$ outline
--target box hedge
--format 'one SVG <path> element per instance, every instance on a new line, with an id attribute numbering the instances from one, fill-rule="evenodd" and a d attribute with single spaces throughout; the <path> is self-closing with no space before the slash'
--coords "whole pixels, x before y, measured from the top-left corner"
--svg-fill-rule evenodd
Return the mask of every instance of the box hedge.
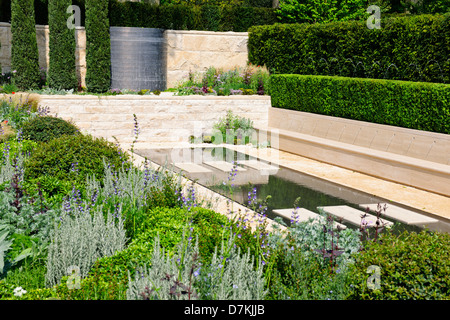
<path id="1" fill-rule="evenodd" d="M 323 76 L 295 75 L 272 75 L 270 79 L 272 106 L 278 108 L 282 108 L 376 123 L 441 133 L 450 134 L 450 85 L 444 84 L 377 79 L 369 79 Z"/>
<path id="2" fill-rule="evenodd" d="M 356 255 L 356 262 L 352 273 L 354 290 L 348 298 L 352 300 L 448 300 L 450 296 L 450 234 L 435 232 L 421 231 L 420 233 L 412 232 L 405 232 L 399 236 L 388 233 L 382 236 L 380 242 L 368 242 L 364 250 Z M 366 270 L 371 266 L 379 266 L 380 276 L 379 288 L 370 288 L 367 283 L 371 274 Z"/>
<path id="3" fill-rule="evenodd" d="M 276 24 L 269 26 L 254 26 L 249 29 L 248 49 L 250 62 L 256 65 L 266 65 L 271 72 L 282 74 L 337 75 L 342 76 L 430 82 L 450 83 L 450 13 L 445 14 L 408 16 L 386 18 L 381 20 L 381 29 L 368 29 L 365 21 L 357 21 L 337 22 L 322 24 Z"/>

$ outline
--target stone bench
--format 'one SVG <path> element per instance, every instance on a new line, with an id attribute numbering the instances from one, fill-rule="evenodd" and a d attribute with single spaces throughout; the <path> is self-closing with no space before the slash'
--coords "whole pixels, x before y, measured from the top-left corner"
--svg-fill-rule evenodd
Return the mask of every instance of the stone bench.
<path id="1" fill-rule="evenodd" d="M 269 108 L 269 128 L 257 128 L 273 139 L 275 133 L 279 141 L 271 141 L 272 146 L 284 151 L 349 169 L 384 179 L 444 195 L 450 197 L 450 135 L 427 132 L 326 116 L 274 108 Z"/>

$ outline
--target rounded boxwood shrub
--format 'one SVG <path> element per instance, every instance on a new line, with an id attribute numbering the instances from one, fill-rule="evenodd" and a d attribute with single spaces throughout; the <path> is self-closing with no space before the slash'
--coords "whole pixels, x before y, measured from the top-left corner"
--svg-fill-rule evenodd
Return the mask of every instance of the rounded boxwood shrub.
<path id="1" fill-rule="evenodd" d="M 385 234 L 380 238 L 380 242 L 369 242 L 364 249 L 356 257 L 355 269 L 353 273 L 353 281 L 354 289 L 349 298 L 353 300 L 415 300 L 420 299 L 435 300 L 446 300 L 450 298 L 450 234 L 444 233 L 421 231 L 420 233 L 412 232 L 405 232 L 397 236 L 391 233 Z M 374 279 L 374 274 L 368 271 L 369 266 L 379 266 L 380 276 L 379 288 L 370 288 L 367 283 Z"/>
<path id="2" fill-rule="evenodd" d="M 104 174 L 104 162 L 109 165 L 115 168 L 119 168 L 123 165 L 126 168 L 130 167 L 129 156 L 121 151 L 117 146 L 103 138 L 97 138 L 90 135 L 76 134 L 78 135 L 66 135 L 53 139 L 46 143 L 40 145 L 25 162 L 25 180 L 30 181 L 46 175 L 51 176 L 60 181 L 69 181 L 79 185 L 85 185 L 87 177 L 95 176 L 96 179 L 102 182 Z"/>
<path id="3" fill-rule="evenodd" d="M 30 140 L 36 141 L 47 142 L 55 138 L 59 137 L 63 135 L 71 135 L 78 134 L 79 130 L 76 125 L 71 122 L 56 117 L 50 116 L 40 116 L 31 119 L 23 124 L 22 129 L 22 134 L 25 139 Z"/>

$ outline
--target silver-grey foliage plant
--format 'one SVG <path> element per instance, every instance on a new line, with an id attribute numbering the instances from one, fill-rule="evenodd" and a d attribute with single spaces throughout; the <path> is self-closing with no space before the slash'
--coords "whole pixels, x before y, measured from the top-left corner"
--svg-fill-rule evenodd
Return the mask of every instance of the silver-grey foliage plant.
<path id="1" fill-rule="evenodd" d="M 101 205 L 92 210 L 86 204 L 83 206 L 73 206 L 71 211 L 64 210 L 60 219 L 56 219 L 54 232 L 52 233 L 51 242 L 48 249 L 46 285 L 50 287 L 61 283 L 62 276 L 67 276 L 72 267 L 79 268 L 79 276 L 82 278 L 86 277 L 90 269 L 98 258 L 112 255 L 124 249 L 126 244 L 126 235 L 120 210 L 115 217 L 111 212 L 108 212 L 105 218 Z"/>
<path id="2" fill-rule="evenodd" d="M 136 272 L 134 280 L 129 279 L 129 287 L 127 294 L 127 300 L 150 299 L 166 300 L 173 299 L 229 300 L 262 300 L 266 294 L 264 287 L 263 265 L 259 262 L 255 268 L 254 258 L 249 252 L 241 254 L 240 248 L 235 246 L 233 234 L 228 241 L 223 241 L 220 252 L 216 248 L 209 265 L 205 266 L 199 263 L 197 243 L 193 244 L 191 240 L 184 237 L 178 248 L 177 254 L 172 257 L 160 249 L 158 236 L 154 244 L 154 249 L 151 261 L 151 268 L 141 268 L 140 272 Z M 175 290 L 178 285 L 179 291 Z"/>

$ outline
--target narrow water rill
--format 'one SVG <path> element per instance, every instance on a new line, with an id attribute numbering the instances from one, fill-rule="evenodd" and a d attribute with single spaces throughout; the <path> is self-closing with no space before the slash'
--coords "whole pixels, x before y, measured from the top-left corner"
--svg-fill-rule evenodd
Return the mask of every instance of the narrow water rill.
<path id="1" fill-rule="evenodd" d="M 353 189 L 297 171 L 264 161 L 237 151 L 221 147 L 203 147 L 199 148 L 168 148 L 137 150 L 138 154 L 158 164 L 172 167 L 174 171 L 181 172 L 187 178 L 249 208 L 258 209 L 260 204 L 265 208 L 264 212 L 270 220 L 280 216 L 288 226 L 296 213 L 302 220 L 322 214 L 330 214 L 342 227 L 359 228 L 361 223 L 363 214 L 367 214 L 365 220 L 375 222 L 377 211 L 381 212 L 381 219 L 389 227 L 394 226 L 395 232 L 401 232 L 405 230 L 418 231 L 425 227 L 431 229 L 438 221 L 420 213 L 395 205 L 388 200 Z M 384 203 L 388 209 L 383 210 Z"/>

